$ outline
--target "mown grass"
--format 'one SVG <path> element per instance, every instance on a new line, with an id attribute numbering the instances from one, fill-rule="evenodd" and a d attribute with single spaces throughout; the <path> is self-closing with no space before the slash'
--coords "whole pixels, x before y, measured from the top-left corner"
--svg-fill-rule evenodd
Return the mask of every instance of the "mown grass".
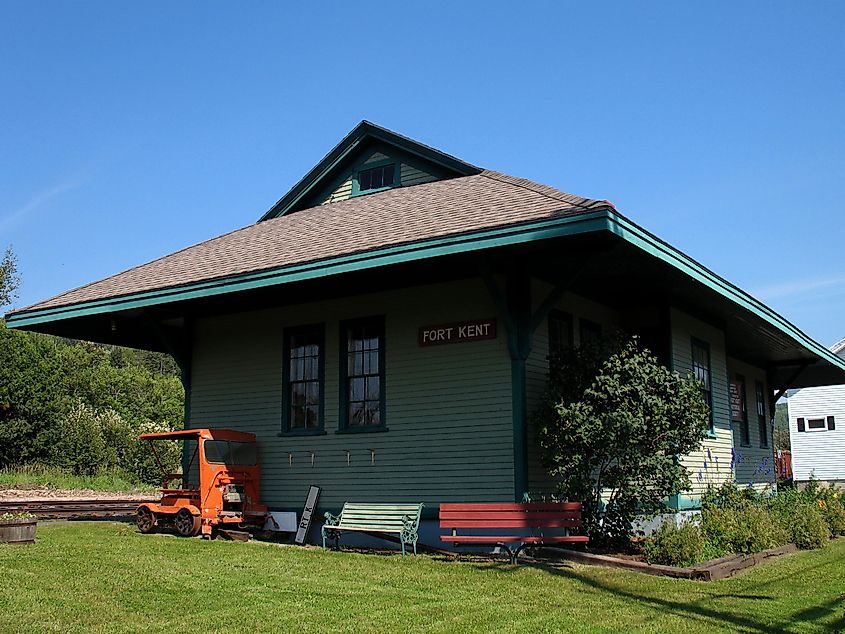
<path id="1" fill-rule="evenodd" d="M 74 489 L 87 489 L 108 492 L 122 492 L 153 491 L 155 487 L 135 482 L 124 474 L 117 472 L 102 472 L 96 475 L 75 475 L 69 471 L 62 468 L 39 465 L 27 465 L 14 468 L 8 468 L 0 469 L 0 486 L 12 487 L 29 486 L 46 486 L 53 489 L 69 490 Z"/>
<path id="2" fill-rule="evenodd" d="M 0 632 L 312 632 L 686 632 L 829 632 L 845 627 L 845 539 L 820 550 L 803 552 L 765 565 L 736 578 L 708 584 L 648 576 L 616 570 L 576 566 L 557 569 L 472 561 L 450 561 L 430 556 L 406 557 L 337 552 L 255 543 L 211 542 L 137 533 L 133 526 L 109 523 L 39 525 L 37 543 L 29 546 L 0 545 Z"/>

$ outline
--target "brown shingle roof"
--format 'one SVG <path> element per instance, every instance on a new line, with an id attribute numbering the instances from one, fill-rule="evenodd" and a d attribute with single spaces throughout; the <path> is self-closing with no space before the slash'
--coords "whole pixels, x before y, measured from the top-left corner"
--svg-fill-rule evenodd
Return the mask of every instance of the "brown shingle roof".
<path id="1" fill-rule="evenodd" d="M 580 213 L 611 205 L 607 202 L 575 196 L 526 180 L 487 170 L 479 174 L 394 189 L 307 209 L 258 223 L 206 241 L 109 277 L 69 291 L 23 309 L 34 310 L 62 306 L 199 282 L 235 275 L 318 261 L 326 258 L 497 227 Z"/>

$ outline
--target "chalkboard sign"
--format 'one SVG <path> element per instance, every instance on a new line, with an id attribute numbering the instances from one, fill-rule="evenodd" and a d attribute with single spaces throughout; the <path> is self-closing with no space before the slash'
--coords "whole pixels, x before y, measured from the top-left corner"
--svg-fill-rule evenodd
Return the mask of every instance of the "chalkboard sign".
<path id="1" fill-rule="evenodd" d="M 316 508 L 321 490 L 317 485 L 312 485 L 309 490 L 299 524 L 295 539 L 295 543 L 300 545 L 304 544 L 311 522 L 313 513 Z"/>

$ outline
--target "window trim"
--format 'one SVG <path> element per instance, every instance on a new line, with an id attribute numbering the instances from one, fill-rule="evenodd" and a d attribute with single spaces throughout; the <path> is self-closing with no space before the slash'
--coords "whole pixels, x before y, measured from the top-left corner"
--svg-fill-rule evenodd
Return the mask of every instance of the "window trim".
<path id="1" fill-rule="evenodd" d="M 401 161 L 393 158 L 388 158 L 370 163 L 366 163 L 356 166 L 352 175 L 352 186 L 351 197 L 355 197 L 379 192 L 395 188 L 400 186 L 401 166 Z M 364 190 L 360 190 L 359 176 L 360 172 L 387 166 L 391 164 L 394 164 L 394 179 L 391 185 Z"/>
<path id="2" fill-rule="evenodd" d="M 742 401 L 742 419 L 738 421 L 740 425 L 740 446 L 745 447 L 752 447 L 751 439 L 750 424 L 748 412 L 747 391 L 747 382 L 744 375 L 737 373 L 734 378 L 740 385 Z"/>
<path id="3" fill-rule="evenodd" d="M 769 435 L 767 412 L 765 394 L 765 387 L 763 381 L 755 380 L 755 396 L 757 405 L 757 409 L 759 444 L 760 448 L 769 448 Z"/>
<path id="4" fill-rule="evenodd" d="M 827 416 L 820 416 L 818 417 L 812 417 L 814 418 L 807 417 L 805 418 L 806 422 L 806 432 L 820 432 L 828 430 L 827 420 Z M 814 428 L 810 426 L 810 423 L 814 421 L 822 421 L 822 426 Z"/>
<path id="5" fill-rule="evenodd" d="M 282 430 L 279 436 L 302 436 L 325 435 L 325 364 L 326 358 L 325 339 L 325 323 L 288 327 L 284 328 L 283 339 L 282 400 Z M 318 402 L 318 426 L 313 428 L 291 428 L 290 395 L 291 382 L 290 363 L 291 341 L 292 337 L 301 333 L 316 333 L 321 351 L 318 358 L 318 385 L 319 389 Z"/>
<path id="6" fill-rule="evenodd" d="M 338 347 L 339 355 L 339 414 L 337 434 L 385 432 L 389 431 L 386 418 L 386 385 L 385 356 L 386 322 L 384 315 L 376 315 L 367 317 L 343 320 L 339 324 L 339 343 Z M 348 341 L 347 334 L 350 327 L 369 324 L 379 326 L 381 334 L 378 357 L 379 369 L 379 417 L 380 423 L 377 425 L 349 426 L 349 407 L 348 398 L 349 394 L 348 381 Z"/>
<path id="7" fill-rule="evenodd" d="M 693 376 L 695 376 L 695 348 L 700 347 L 705 351 L 707 363 L 707 372 L 709 388 L 707 394 L 706 404 L 708 405 L 709 415 L 708 435 L 712 438 L 716 436 L 715 418 L 713 406 L 713 393 L 712 362 L 710 346 L 707 342 L 695 337 L 691 337 L 691 362 L 690 366 Z"/>

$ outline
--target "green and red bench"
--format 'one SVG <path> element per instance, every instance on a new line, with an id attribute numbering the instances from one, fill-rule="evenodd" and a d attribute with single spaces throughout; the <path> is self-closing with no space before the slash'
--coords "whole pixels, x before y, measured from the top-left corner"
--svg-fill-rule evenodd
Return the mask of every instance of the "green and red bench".
<path id="1" fill-rule="evenodd" d="M 582 526 L 581 504 L 570 502 L 548 502 L 530 503 L 483 503 L 441 504 L 439 514 L 441 529 L 451 529 L 451 534 L 441 536 L 442 541 L 458 545 L 480 545 L 495 544 L 505 549 L 510 556 L 512 563 L 516 563 L 522 549 L 528 546 L 551 546 L 570 543 L 584 543 L 589 541 L 588 536 L 568 534 L 570 529 L 576 529 Z M 458 534 L 459 529 L 472 529 L 474 534 Z M 479 533 L 482 529 L 491 533 Z"/>

